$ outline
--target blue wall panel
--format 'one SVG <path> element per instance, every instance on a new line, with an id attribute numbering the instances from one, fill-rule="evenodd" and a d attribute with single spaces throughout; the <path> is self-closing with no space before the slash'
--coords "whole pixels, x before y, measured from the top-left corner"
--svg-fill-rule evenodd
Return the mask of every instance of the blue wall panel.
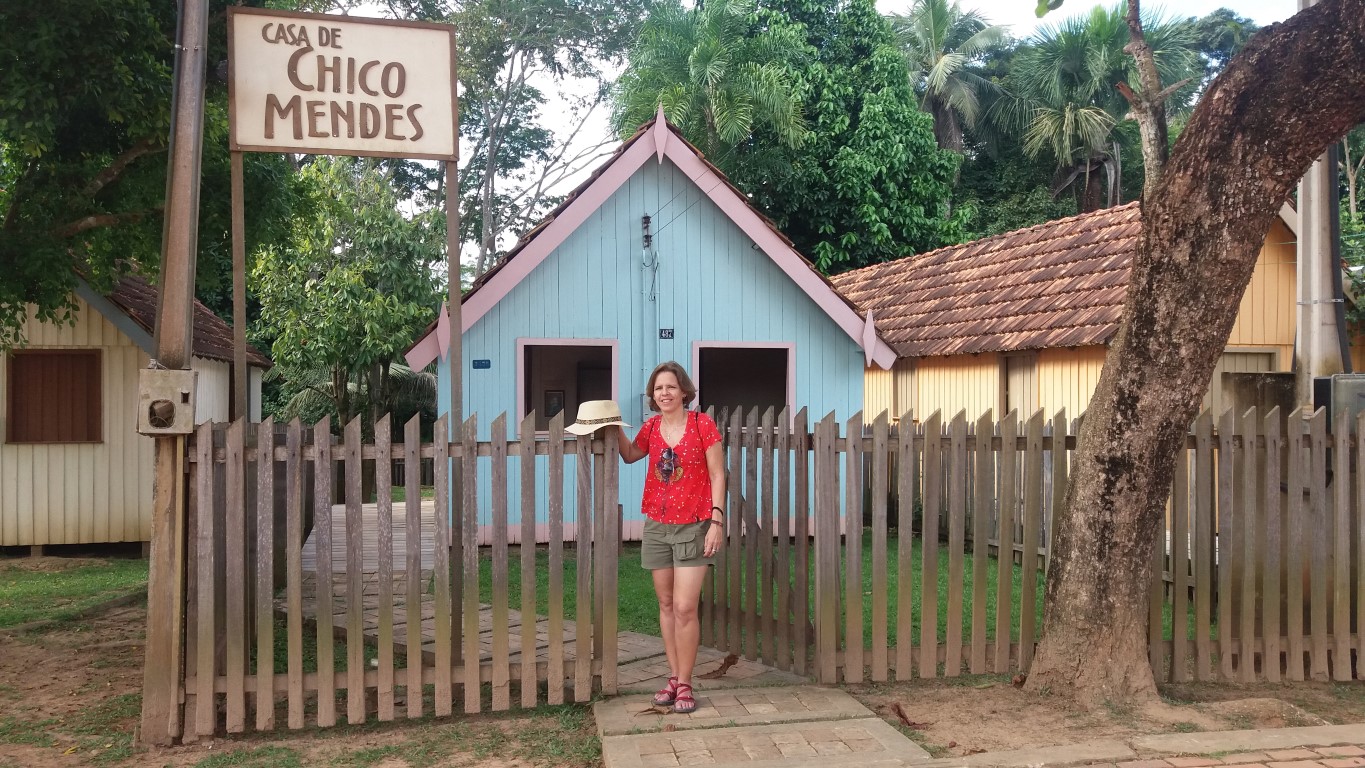
<path id="1" fill-rule="evenodd" d="M 463 336 L 464 414 L 478 414 L 480 440 L 488 440 L 490 423 L 504 411 L 509 421 L 509 438 L 516 439 L 517 345 L 518 338 L 618 339 L 619 347 L 617 378 L 618 397 L 632 436 L 647 417 L 640 398 L 649 372 L 661 361 L 676 359 L 692 372 L 693 341 L 794 343 L 795 410 L 807 406 L 811 424 L 832 410 L 843 420 L 862 408 L 864 359 L 859 347 L 678 168 L 666 158 L 662 164 L 647 162 L 547 258 Z M 645 469 L 644 462 L 622 467 L 620 497 L 627 521 L 641 520 L 638 509 Z M 481 524 L 489 523 L 489 466 L 486 458 L 480 462 L 478 491 Z M 565 521 L 573 522 L 576 468 L 571 457 L 565 468 Z M 519 466 L 513 458 L 508 475 L 512 525 L 519 523 Z M 546 511 L 547 460 L 537 461 L 537 514 L 543 522 Z M 449 411 L 448 361 L 440 364 L 439 412 Z M 653 246 L 647 253 L 642 244 L 642 215 L 650 215 Z M 674 328 L 673 340 L 659 340 L 659 328 Z M 490 360 L 489 369 L 471 369 L 474 359 Z M 657 279 L 645 262 L 657 259 Z"/>

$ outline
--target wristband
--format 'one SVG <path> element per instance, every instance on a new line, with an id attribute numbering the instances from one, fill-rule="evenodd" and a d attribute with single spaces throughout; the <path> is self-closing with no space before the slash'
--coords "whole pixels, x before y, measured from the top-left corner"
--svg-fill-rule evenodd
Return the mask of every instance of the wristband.
<path id="1" fill-rule="evenodd" d="M 721 526 L 724 524 L 722 520 L 717 520 L 713 518 L 709 520 L 711 525 L 717 526 Z"/>
<path id="2" fill-rule="evenodd" d="M 720 512 L 722 516 L 725 514 L 725 510 L 718 506 L 711 507 L 711 511 Z"/>

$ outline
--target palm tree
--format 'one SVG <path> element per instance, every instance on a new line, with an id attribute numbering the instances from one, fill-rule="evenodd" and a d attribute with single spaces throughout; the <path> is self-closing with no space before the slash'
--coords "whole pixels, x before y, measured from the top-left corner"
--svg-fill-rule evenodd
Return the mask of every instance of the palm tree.
<path id="1" fill-rule="evenodd" d="M 974 127 L 981 113 L 983 98 L 998 93 L 999 87 L 972 69 L 982 56 L 1007 43 L 1007 27 L 992 25 L 977 11 L 962 11 L 957 0 L 916 0 L 907 13 L 888 16 L 899 46 L 909 66 L 911 82 L 921 98 L 921 108 L 933 116 L 936 141 L 940 148 L 960 152 L 964 148 L 963 127 Z"/>
<path id="2" fill-rule="evenodd" d="M 1122 50 L 1130 39 L 1122 7 L 1109 8 L 1095 7 L 1090 13 L 1040 28 L 1036 37 L 1017 59 L 1008 82 L 1014 98 L 999 101 L 1005 121 L 1013 120 L 1023 130 L 1024 150 L 1031 158 L 1049 152 L 1057 162 L 1058 172 L 1053 186 L 1054 196 L 1078 182 L 1081 212 L 1118 204 L 1121 178 L 1121 147 L 1114 130 L 1130 108 L 1115 85 L 1127 81 L 1137 90 L 1133 60 Z M 1144 21 L 1145 38 L 1152 47 L 1163 83 L 1171 84 L 1187 78 L 1197 77 L 1201 70 L 1192 27 L 1188 22 L 1172 22 L 1154 17 Z M 1100 174 L 1108 177 L 1101 187 Z"/>
<path id="3" fill-rule="evenodd" d="M 661 105 L 667 118 L 719 165 L 727 150 L 748 139 L 759 122 L 766 125 L 787 146 L 799 146 L 808 134 L 800 97 L 794 89 L 787 64 L 795 56 L 805 56 L 805 44 L 798 29 L 775 18 L 760 26 L 753 0 L 711 0 L 688 11 L 675 2 L 657 7 L 646 21 L 640 39 L 616 88 L 614 124 L 624 136 L 654 116 Z"/>

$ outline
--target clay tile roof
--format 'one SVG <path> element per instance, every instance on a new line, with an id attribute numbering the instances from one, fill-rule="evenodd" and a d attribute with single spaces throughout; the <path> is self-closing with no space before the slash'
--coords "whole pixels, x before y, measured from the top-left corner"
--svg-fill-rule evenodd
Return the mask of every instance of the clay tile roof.
<path id="1" fill-rule="evenodd" d="M 193 333 L 193 354 L 199 357 L 228 362 L 233 362 L 233 330 L 229 325 L 196 299 L 194 308 Z M 119 308 L 147 332 L 154 334 L 158 298 L 156 288 L 139 276 L 131 275 L 122 278 L 108 295 L 109 300 Z M 246 352 L 249 365 L 265 368 L 272 367 L 272 361 L 248 343 Z"/>
<path id="2" fill-rule="evenodd" d="M 868 267 L 832 277 L 835 286 L 863 310 L 872 309 L 881 334 L 902 357 L 939 356 L 1103 344 L 1118 330 L 1132 256 L 1136 251 L 1141 230 L 1140 204 L 1135 203 L 1072 217 Z"/>

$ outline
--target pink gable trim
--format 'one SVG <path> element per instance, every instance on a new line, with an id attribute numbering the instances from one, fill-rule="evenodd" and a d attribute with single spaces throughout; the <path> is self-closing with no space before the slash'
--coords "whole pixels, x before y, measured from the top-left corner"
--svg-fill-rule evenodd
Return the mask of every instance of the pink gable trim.
<path id="1" fill-rule="evenodd" d="M 405 359 L 409 368 L 414 371 L 420 371 L 428 366 L 432 361 L 436 360 L 439 354 L 439 346 L 436 333 L 434 331 L 421 337 L 405 355 Z"/>
<path id="2" fill-rule="evenodd" d="M 657 162 L 662 164 L 672 131 L 668 128 L 662 105 L 660 104 L 657 111 L 654 126 L 651 132 L 653 136 L 656 149 L 656 154 Z"/>

